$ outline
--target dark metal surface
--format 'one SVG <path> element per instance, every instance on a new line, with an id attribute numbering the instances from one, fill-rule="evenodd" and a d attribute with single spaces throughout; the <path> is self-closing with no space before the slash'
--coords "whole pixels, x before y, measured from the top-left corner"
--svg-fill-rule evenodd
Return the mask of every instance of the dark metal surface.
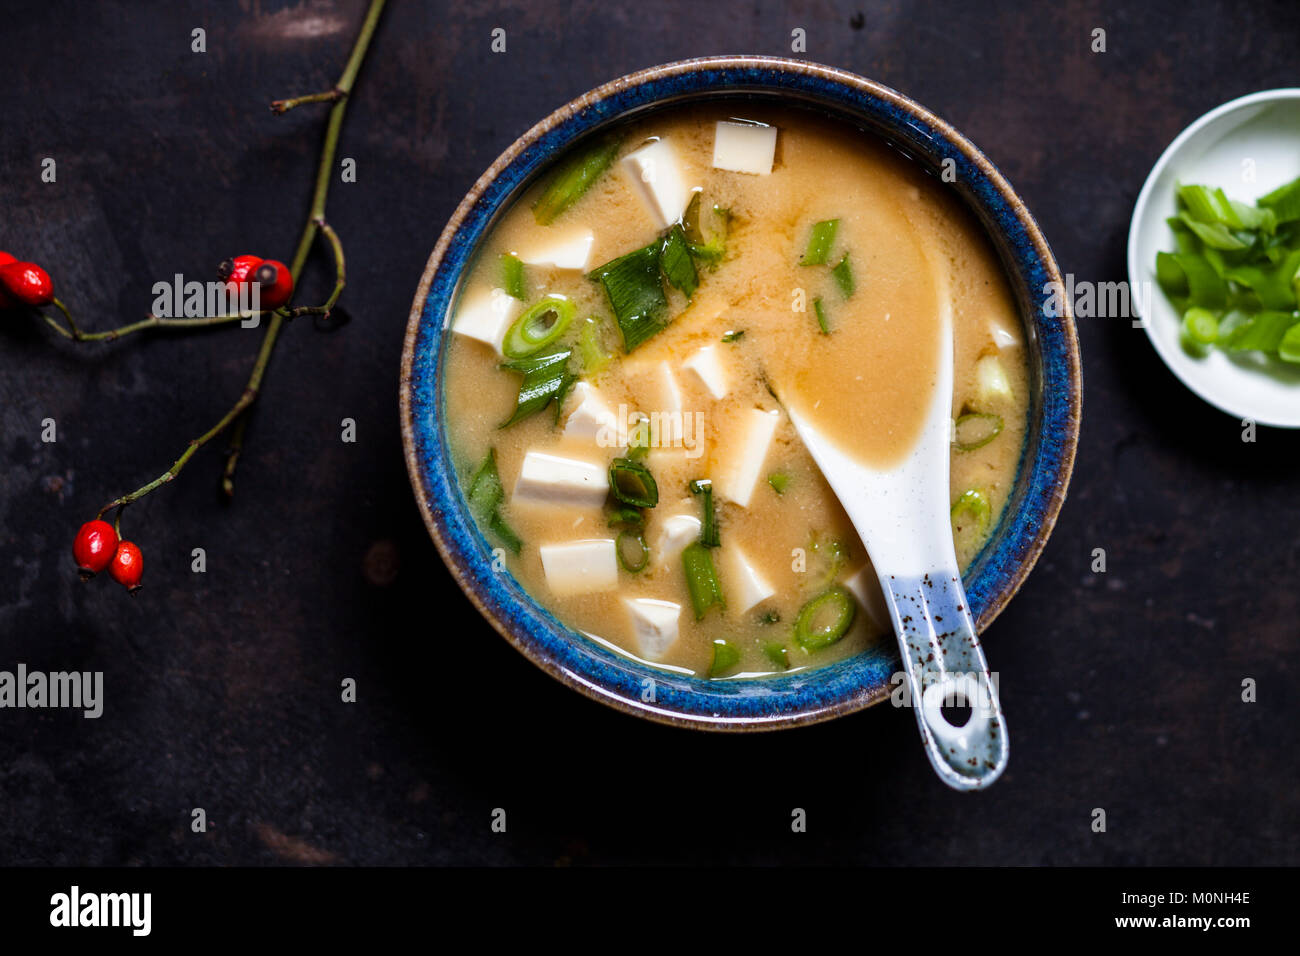
<path id="1" fill-rule="evenodd" d="M 329 214 L 349 250 L 348 326 L 325 334 L 301 320 L 280 341 L 229 507 L 215 496 L 221 449 L 202 451 L 180 479 L 127 512 L 127 533 L 145 549 L 147 587 L 134 601 L 107 579 L 80 585 L 68 554 L 74 530 L 106 501 L 159 473 L 231 404 L 244 384 L 261 332 L 232 329 L 76 348 L 29 319 L 5 315 L 0 333 L 0 668 L 104 670 L 105 715 L 92 721 L 66 711 L 0 710 L 0 863 L 520 863 L 653 861 L 1055 864 L 1300 863 L 1296 774 L 1300 616 L 1295 511 L 1297 436 L 1265 429 L 1245 444 L 1241 425 L 1185 392 L 1126 319 L 1081 319 L 1085 388 L 1083 440 L 1069 502 L 1036 573 L 984 638 L 1015 742 L 1009 771 L 989 793 L 957 795 L 933 779 L 908 714 L 888 707 L 802 731 L 737 738 L 686 733 L 621 716 L 561 688 L 498 639 L 454 586 L 427 538 L 408 489 L 398 431 L 395 382 L 405 320 L 423 264 L 446 218 L 475 177 L 520 131 L 574 95 L 626 71 L 686 56 L 735 52 L 789 54 L 791 29 L 807 31 L 807 57 L 860 72 L 907 93 L 964 131 L 1002 168 L 1036 214 L 1065 271 L 1084 281 L 1122 280 L 1128 215 L 1146 173 L 1170 138 L 1204 110 L 1239 94 L 1296 82 L 1300 9 L 1292 3 L 996 6 L 961 3 L 668 5 L 392 3 L 352 103 L 339 155 L 357 159 L 357 183 L 334 185 Z M 0 248 L 45 264 L 86 325 L 103 329 L 146 313 L 152 285 L 179 272 L 201 278 L 238 251 L 289 258 L 306 208 L 325 108 L 272 117 L 269 100 L 327 87 L 342 67 L 363 3 L 15 4 L 0 32 Z M 190 52 L 193 28 L 207 29 L 207 54 Z M 490 52 L 492 28 L 507 30 L 507 53 Z M 1244 678 L 1258 681 L 1259 703 L 1240 701 Z M 42 158 L 57 160 L 57 183 L 41 183 Z M 325 295 L 322 262 L 303 301 Z M 1093 29 L 1106 29 L 1108 53 L 1090 52 Z M 792 809 L 807 810 L 807 833 L 791 833 Z M 194 807 L 207 811 L 208 833 L 190 831 Z M 357 442 L 340 441 L 341 419 L 356 419 Z M 207 573 L 190 572 L 194 547 L 206 549 Z M 57 420 L 58 442 L 39 440 L 44 418 Z M 507 833 L 491 831 L 492 809 L 506 809 Z M 346 677 L 357 680 L 357 703 L 339 700 Z M 1107 573 L 1091 572 L 1095 548 L 1106 549 Z M 1106 833 L 1092 831 L 1094 808 L 1107 811 Z"/>

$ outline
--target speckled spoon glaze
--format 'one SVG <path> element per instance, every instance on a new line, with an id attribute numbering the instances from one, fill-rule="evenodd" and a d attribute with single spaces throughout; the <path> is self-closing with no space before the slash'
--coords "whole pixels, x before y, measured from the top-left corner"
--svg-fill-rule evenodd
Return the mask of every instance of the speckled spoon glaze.
<path id="1" fill-rule="evenodd" d="M 855 526 L 879 578 L 899 644 L 913 708 L 928 757 L 942 781 L 957 790 L 985 788 L 1000 776 L 1009 758 L 1009 741 L 1000 703 L 977 636 L 957 563 L 948 506 L 953 378 L 953 337 L 951 309 L 944 309 L 936 383 L 917 442 L 900 463 L 886 471 L 866 466 L 844 453 L 795 408 L 787 407 L 793 425 Z M 950 723 L 941 708 L 954 702 L 968 705 L 970 717 L 961 727 Z"/>

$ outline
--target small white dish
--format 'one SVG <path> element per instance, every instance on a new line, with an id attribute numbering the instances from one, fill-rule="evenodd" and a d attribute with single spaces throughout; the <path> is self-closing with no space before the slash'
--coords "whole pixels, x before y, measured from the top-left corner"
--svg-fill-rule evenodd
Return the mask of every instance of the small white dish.
<path id="1" fill-rule="evenodd" d="M 1300 428 L 1300 367 L 1259 353 L 1230 354 L 1215 348 L 1202 358 L 1189 354 L 1181 345 L 1181 319 L 1154 281 L 1156 252 L 1174 250 L 1174 237 L 1165 220 L 1177 213 L 1175 191 L 1177 184 L 1203 184 L 1221 187 L 1232 198 L 1248 202 L 1300 176 L 1300 87 L 1257 92 L 1228 102 L 1203 115 L 1179 134 L 1156 162 L 1137 199 L 1129 231 L 1127 265 L 1132 299 L 1143 320 L 1142 324 L 1162 360 L 1185 385 L 1209 403 L 1238 418 L 1276 427 Z"/>

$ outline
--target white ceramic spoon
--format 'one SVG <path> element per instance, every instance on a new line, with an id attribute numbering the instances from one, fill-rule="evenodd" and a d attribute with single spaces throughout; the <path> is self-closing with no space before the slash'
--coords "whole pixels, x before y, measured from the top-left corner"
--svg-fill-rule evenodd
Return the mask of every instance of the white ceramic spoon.
<path id="1" fill-rule="evenodd" d="M 936 388 L 917 444 L 902 462 L 886 471 L 867 467 L 845 454 L 793 407 L 786 407 L 796 430 L 854 524 L 880 580 L 899 642 L 913 707 L 929 759 L 942 780 L 954 789 L 971 790 L 988 786 L 1001 774 L 1008 760 L 1009 742 L 1000 704 L 974 626 L 958 568 L 950 520 L 949 469 L 953 383 L 953 338 L 950 300 L 945 293 Z M 962 727 L 949 723 L 940 707 L 955 698 L 970 707 L 970 718 Z"/>

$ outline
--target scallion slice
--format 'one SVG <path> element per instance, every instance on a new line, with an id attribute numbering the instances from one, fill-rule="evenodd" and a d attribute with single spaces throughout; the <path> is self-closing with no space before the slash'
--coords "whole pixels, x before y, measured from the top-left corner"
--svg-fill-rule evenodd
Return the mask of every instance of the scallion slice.
<path id="1" fill-rule="evenodd" d="M 688 589 L 696 619 L 700 621 L 713 606 L 726 607 L 716 570 L 713 563 L 711 553 L 704 545 L 697 541 L 688 545 L 682 552 L 682 560 Z"/>
<path id="2" fill-rule="evenodd" d="M 1300 363 L 1300 323 L 1290 327 L 1279 342 L 1278 349 L 1278 355 L 1282 360 L 1292 363 Z"/>
<path id="3" fill-rule="evenodd" d="M 850 592 L 843 586 L 837 584 L 808 601 L 799 612 L 794 627 L 794 640 L 806 652 L 811 653 L 829 646 L 843 638 L 850 628 L 856 613 L 856 604 Z"/>
<path id="4" fill-rule="evenodd" d="M 722 336 L 721 341 L 724 343 L 733 343 L 739 341 L 745 334 L 745 330 L 732 330 L 727 332 Z"/>
<path id="5" fill-rule="evenodd" d="M 664 277 L 670 285 L 682 292 L 688 299 L 692 297 L 699 284 L 697 271 L 680 224 L 675 224 L 668 232 L 662 241 L 660 253 L 660 267 Z"/>
<path id="6" fill-rule="evenodd" d="M 712 267 L 723 257 L 730 228 L 731 212 L 715 204 L 712 208 L 714 217 L 719 225 L 719 230 L 706 241 L 700 222 L 701 212 L 701 194 L 697 191 L 693 196 L 682 219 L 683 232 L 691 255 Z"/>
<path id="7" fill-rule="evenodd" d="M 1184 315 L 1182 325 L 1184 335 L 1193 346 L 1202 347 L 1214 344 L 1218 338 L 1219 322 L 1214 313 L 1207 309 L 1194 307 L 1187 310 Z"/>
<path id="8" fill-rule="evenodd" d="M 823 265 L 827 264 L 832 246 L 836 236 L 839 224 L 838 218 L 814 223 L 806 251 L 801 260 L 803 266 Z"/>
<path id="9" fill-rule="evenodd" d="M 589 317 L 581 323 L 577 344 L 581 362 L 584 370 L 588 376 L 594 376 L 605 369 L 613 357 L 606 351 L 601 338 L 601 321 L 594 317 Z"/>
<path id="10" fill-rule="evenodd" d="M 656 482 L 648 468 L 641 462 L 629 457 L 614 458 L 609 465 L 608 475 L 611 492 L 617 500 L 623 504 L 638 508 L 648 508 L 657 506 L 659 496 Z"/>
<path id="11" fill-rule="evenodd" d="M 474 475 L 467 495 L 470 511 L 481 524 L 486 524 L 491 532 L 515 554 L 519 554 L 522 546 L 521 539 L 500 514 L 500 506 L 504 499 L 504 491 L 496 463 L 494 448 L 489 450 L 487 456 Z"/>
<path id="12" fill-rule="evenodd" d="M 1271 209 L 1275 215 L 1275 219 L 1278 224 L 1300 220 L 1300 179 L 1297 179 L 1265 195 L 1258 200 L 1258 205 Z"/>
<path id="13" fill-rule="evenodd" d="M 567 365 L 572 350 L 563 349 L 552 352 L 504 363 L 500 368 L 521 373 L 523 377 L 514 413 L 499 427 L 504 428 L 514 424 L 542 410 L 554 399 L 561 399 L 575 380 Z"/>
<path id="14" fill-rule="evenodd" d="M 774 472 L 768 476 L 768 483 L 778 495 L 783 495 L 789 483 L 790 479 L 789 475 L 783 472 Z"/>
<path id="15" fill-rule="evenodd" d="M 642 459 L 647 456 L 652 446 L 653 440 L 651 421 L 649 417 L 641 416 L 633 425 L 628 436 L 628 457 L 634 459 Z"/>
<path id="16" fill-rule="evenodd" d="M 960 451 L 966 452 L 982 448 L 998 436 L 1005 426 L 1002 416 L 996 414 L 969 412 L 956 418 L 956 436 L 955 447 Z"/>
<path id="17" fill-rule="evenodd" d="M 619 149 L 620 143 L 617 138 L 606 138 L 595 143 L 589 148 L 577 153 L 557 170 L 540 196 L 533 205 L 533 212 L 538 224 L 548 225 L 582 196 L 612 163 Z"/>
<path id="18" fill-rule="evenodd" d="M 837 264 L 832 268 L 831 273 L 843 296 L 847 300 L 853 296 L 855 289 L 855 281 L 847 251 Z"/>
<path id="19" fill-rule="evenodd" d="M 783 643 L 776 641 L 770 641 L 764 644 L 764 654 L 773 665 L 783 670 L 789 670 L 790 664 L 787 649 Z"/>
<path id="20" fill-rule="evenodd" d="M 533 355 L 555 342 L 565 333 L 576 314 L 576 308 L 572 301 L 560 296 L 551 295 L 543 298 L 525 310 L 508 329 L 502 344 L 502 351 L 508 358 L 519 359 Z"/>
<path id="21" fill-rule="evenodd" d="M 817 322 L 822 334 L 830 335 L 831 331 L 829 320 L 823 305 L 822 299 L 818 297 L 813 300 L 814 311 Z"/>
<path id="22" fill-rule="evenodd" d="M 518 257 L 510 253 L 506 253 L 501 256 L 503 287 L 507 294 L 516 299 L 526 301 L 526 295 L 524 271 L 524 264 Z"/>
<path id="23" fill-rule="evenodd" d="M 622 568 L 630 573 L 638 573 L 646 567 L 649 559 L 649 549 L 642 534 L 638 531 L 622 530 L 616 538 L 616 553 L 618 561 Z M 629 556 L 629 548 L 633 549 Z"/>
<path id="24" fill-rule="evenodd" d="M 716 678 L 735 667 L 740 661 L 740 650 L 733 644 L 723 639 L 717 639 L 712 642 L 712 659 L 708 674 L 709 678 Z"/>
<path id="25" fill-rule="evenodd" d="M 644 526 L 644 513 L 638 508 L 620 505 L 614 509 L 607 523 L 607 527 L 625 526 L 638 529 Z"/>
<path id="26" fill-rule="evenodd" d="M 967 527 L 968 522 L 973 523 L 975 533 L 982 535 L 987 528 L 991 517 L 991 508 L 985 495 L 976 489 L 969 489 L 959 496 L 952 506 L 950 514 L 954 529 L 959 531 Z"/>
<path id="27" fill-rule="evenodd" d="M 660 241 L 658 241 L 601 266 L 589 274 L 589 278 L 602 283 L 621 332 L 625 351 L 629 353 L 661 330 L 666 323 L 667 300 L 664 294 L 660 274 Z"/>
<path id="28" fill-rule="evenodd" d="M 1221 338 L 1220 343 L 1230 351 L 1259 351 L 1276 353 L 1289 329 L 1300 321 L 1294 314 L 1286 312 L 1261 311 L 1249 321 L 1237 327 L 1229 334 Z"/>
<path id="29" fill-rule="evenodd" d="M 712 483 L 710 479 L 698 479 L 689 482 L 689 488 L 692 493 L 702 497 L 702 527 L 700 541 L 705 547 L 713 548 L 720 546 L 720 538 L 713 495 Z"/>

